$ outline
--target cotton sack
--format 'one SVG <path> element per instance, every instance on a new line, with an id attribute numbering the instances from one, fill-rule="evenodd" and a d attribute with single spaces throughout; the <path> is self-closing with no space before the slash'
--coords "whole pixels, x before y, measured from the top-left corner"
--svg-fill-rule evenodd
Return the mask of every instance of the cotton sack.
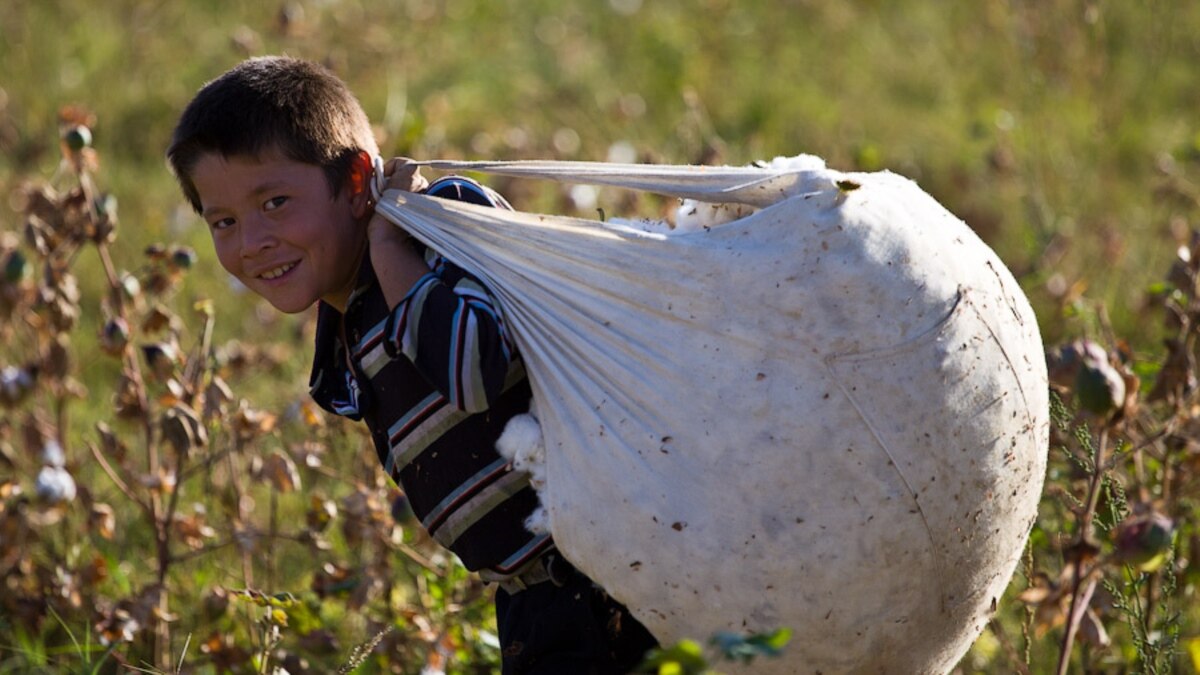
<path id="1" fill-rule="evenodd" d="M 1043 349 L 1034 315 L 1009 270 L 971 230 L 912 182 L 892 173 L 839 173 L 810 158 L 786 168 L 656 166 L 558 162 L 426 163 L 438 168 L 620 187 L 745 208 L 743 218 L 685 233 L 650 233 L 627 225 L 479 207 L 395 191 L 387 192 L 376 210 L 490 285 L 530 374 L 545 451 L 540 495 L 549 529 L 563 554 L 634 613 L 665 644 L 684 638 L 704 640 L 718 631 L 757 632 L 789 627 L 795 634 L 782 659 L 755 661 L 752 672 L 946 673 L 986 626 L 1021 554 L 1040 499 L 1048 441 L 1048 393 Z"/>

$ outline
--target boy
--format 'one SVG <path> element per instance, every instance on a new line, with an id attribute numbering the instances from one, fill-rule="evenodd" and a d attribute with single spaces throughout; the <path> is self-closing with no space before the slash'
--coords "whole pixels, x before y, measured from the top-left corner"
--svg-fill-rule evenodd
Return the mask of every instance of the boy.
<path id="1" fill-rule="evenodd" d="M 528 478 L 500 457 L 493 445 L 510 417 L 526 410 L 532 394 L 520 360 L 491 294 L 479 281 L 374 213 L 369 190 L 376 147 L 365 113 L 341 80 L 317 64 L 285 57 L 248 59 L 201 89 L 182 114 L 166 155 L 187 199 L 209 224 L 217 257 L 227 271 L 282 312 L 296 313 L 319 303 L 311 395 L 330 412 L 367 422 L 382 465 L 403 489 L 428 533 L 486 580 L 497 582 L 496 603 L 504 673 L 624 673 L 634 668 L 656 641 L 628 612 L 558 555 L 549 536 L 530 533 L 523 525 L 538 503 Z M 428 184 L 405 159 L 387 163 L 388 186 L 509 209 L 499 195 L 466 178 L 450 177 Z"/>

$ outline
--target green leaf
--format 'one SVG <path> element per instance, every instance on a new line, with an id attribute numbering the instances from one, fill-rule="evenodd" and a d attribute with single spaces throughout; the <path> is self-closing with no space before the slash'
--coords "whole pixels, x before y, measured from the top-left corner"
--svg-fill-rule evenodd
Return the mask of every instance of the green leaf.
<path id="1" fill-rule="evenodd" d="M 672 645 L 663 648 L 652 650 L 645 659 L 638 670 L 644 672 L 655 672 L 659 675 L 698 675 L 706 671 L 708 664 L 703 654 L 703 650 L 700 644 L 691 640 L 684 639 Z"/>
<path id="2" fill-rule="evenodd" d="M 1186 641 L 1186 647 L 1193 669 L 1200 673 L 1200 638 L 1191 638 Z"/>
<path id="3" fill-rule="evenodd" d="M 780 655 L 783 649 L 790 640 L 793 632 L 785 627 L 769 633 L 757 633 L 746 636 L 734 633 L 726 632 L 717 633 L 710 642 L 720 650 L 725 659 L 748 663 L 757 657 L 762 656 L 775 657 Z"/>
<path id="4" fill-rule="evenodd" d="M 1174 285 L 1167 282 L 1159 281 L 1148 285 L 1146 292 L 1150 295 L 1163 295 L 1175 289 Z"/>

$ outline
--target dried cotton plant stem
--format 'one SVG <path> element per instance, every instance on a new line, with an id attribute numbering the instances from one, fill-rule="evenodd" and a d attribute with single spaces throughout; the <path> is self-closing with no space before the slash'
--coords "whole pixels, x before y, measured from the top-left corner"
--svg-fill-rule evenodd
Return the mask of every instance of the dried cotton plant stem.
<path id="1" fill-rule="evenodd" d="M 1021 656 L 1008 636 L 999 621 L 994 618 L 988 622 L 988 628 L 998 640 L 1002 649 L 1008 660 L 1018 675 L 1031 675 L 1028 666 L 1022 659 Z"/>
<path id="2" fill-rule="evenodd" d="M 1108 430 L 1106 426 L 1100 428 L 1098 440 L 1093 450 L 1093 457 L 1087 495 L 1076 538 L 1069 549 L 1072 568 L 1072 583 L 1071 602 L 1060 650 L 1057 674 L 1064 675 L 1068 672 L 1074 639 L 1095 589 L 1097 579 L 1092 573 L 1097 568 L 1091 565 L 1085 573 L 1084 567 L 1096 549 L 1092 541 L 1091 530 L 1102 487 L 1105 470 L 1105 456 L 1108 439 Z"/>
<path id="3" fill-rule="evenodd" d="M 123 494 L 131 501 L 140 507 L 148 516 L 152 515 L 150 506 L 138 498 L 109 463 L 97 446 L 92 443 L 86 443 L 92 454 L 104 472 Z"/>
<path id="4" fill-rule="evenodd" d="M 1089 573 L 1075 585 L 1072 595 L 1071 607 L 1066 625 L 1057 673 L 1061 675 L 1066 675 L 1069 668 L 1071 651 L 1077 631 L 1094 593 L 1099 576 Z"/>

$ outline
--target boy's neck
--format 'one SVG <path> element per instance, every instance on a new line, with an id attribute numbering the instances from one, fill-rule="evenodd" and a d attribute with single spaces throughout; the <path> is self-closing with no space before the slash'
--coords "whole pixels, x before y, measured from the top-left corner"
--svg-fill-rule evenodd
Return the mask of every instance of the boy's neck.
<path id="1" fill-rule="evenodd" d="M 355 272 L 348 283 L 342 290 L 322 298 L 325 303 L 344 314 L 349 301 L 355 290 L 369 282 L 374 275 L 367 255 L 368 245 L 365 239 L 358 253 L 356 262 L 353 268 Z"/>

